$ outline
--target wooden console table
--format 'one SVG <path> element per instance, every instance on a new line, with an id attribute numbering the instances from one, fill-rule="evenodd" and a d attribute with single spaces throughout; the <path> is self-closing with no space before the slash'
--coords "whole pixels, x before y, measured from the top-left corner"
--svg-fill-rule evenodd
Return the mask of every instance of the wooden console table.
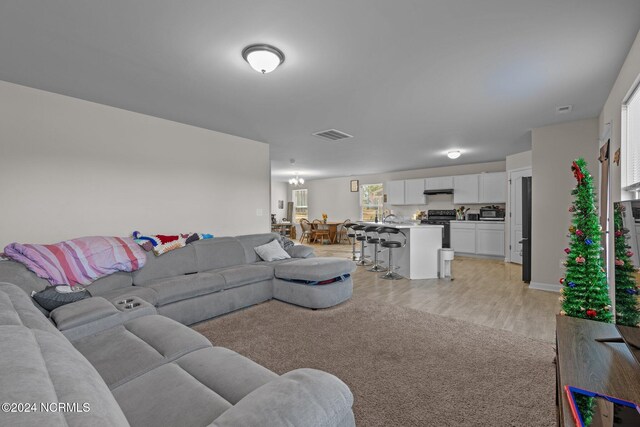
<path id="1" fill-rule="evenodd" d="M 640 365 L 624 342 L 597 342 L 596 339 L 614 338 L 621 337 L 615 325 L 606 323 L 557 315 L 556 320 L 557 364 L 557 378 L 558 422 L 560 426 L 575 426 L 568 400 L 564 388 L 566 384 L 631 401 L 640 404 Z M 634 352 L 640 360 L 640 351 Z"/>

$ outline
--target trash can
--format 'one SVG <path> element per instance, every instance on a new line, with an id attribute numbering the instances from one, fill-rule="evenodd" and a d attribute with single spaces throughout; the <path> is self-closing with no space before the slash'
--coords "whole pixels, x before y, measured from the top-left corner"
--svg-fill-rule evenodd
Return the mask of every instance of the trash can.
<path id="1" fill-rule="evenodd" d="M 453 280 L 452 273 L 452 262 L 454 258 L 454 250 L 449 248 L 443 248 L 439 250 L 439 260 L 440 258 L 439 266 L 439 278 Z"/>

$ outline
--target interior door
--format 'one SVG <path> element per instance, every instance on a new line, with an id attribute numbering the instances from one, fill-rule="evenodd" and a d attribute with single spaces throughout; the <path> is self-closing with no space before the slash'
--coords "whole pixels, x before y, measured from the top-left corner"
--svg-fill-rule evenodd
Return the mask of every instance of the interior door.
<path id="1" fill-rule="evenodd" d="M 510 261 L 518 264 L 522 264 L 522 242 L 523 232 L 522 187 L 522 177 L 531 177 L 532 173 L 531 169 L 511 171 L 509 176 L 510 182 L 510 235 L 510 243 Z"/>

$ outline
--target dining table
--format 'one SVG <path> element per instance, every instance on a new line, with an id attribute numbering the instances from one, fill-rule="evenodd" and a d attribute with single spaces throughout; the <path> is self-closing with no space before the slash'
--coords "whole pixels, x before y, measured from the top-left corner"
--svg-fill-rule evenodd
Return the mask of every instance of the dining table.
<path id="1" fill-rule="evenodd" d="M 324 222 L 320 224 L 316 223 L 312 225 L 329 231 L 329 243 L 337 243 L 338 233 L 338 227 L 344 223 L 342 222 L 331 222 L 327 221 L 329 222 Z"/>

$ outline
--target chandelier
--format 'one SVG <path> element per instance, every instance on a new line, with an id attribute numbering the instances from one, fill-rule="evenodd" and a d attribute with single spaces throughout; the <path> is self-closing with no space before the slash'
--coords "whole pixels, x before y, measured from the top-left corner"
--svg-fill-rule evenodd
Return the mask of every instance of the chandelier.
<path id="1" fill-rule="evenodd" d="M 304 184 L 304 179 L 299 177 L 297 173 L 296 172 L 296 176 L 293 178 L 289 179 L 289 184 L 295 186 L 299 186 Z"/>
<path id="2" fill-rule="evenodd" d="M 304 179 L 300 177 L 299 176 L 298 172 L 294 172 L 295 176 L 288 181 L 290 185 L 296 186 L 300 186 L 304 184 Z M 295 165 L 295 159 L 290 159 L 290 163 L 293 168 Z"/>

